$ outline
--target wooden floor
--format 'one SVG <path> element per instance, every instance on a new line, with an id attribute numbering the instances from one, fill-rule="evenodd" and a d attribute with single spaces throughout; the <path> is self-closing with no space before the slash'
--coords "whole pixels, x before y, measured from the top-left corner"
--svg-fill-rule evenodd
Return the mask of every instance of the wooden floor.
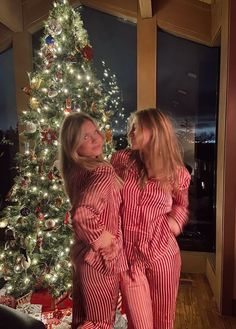
<path id="1" fill-rule="evenodd" d="M 204 275 L 200 274 L 181 274 L 181 280 L 177 303 L 177 308 L 175 325 L 174 329 L 236 329 L 236 317 L 223 317 L 219 315 L 215 301 L 214 301 L 212 293 L 207 280 Z"/>

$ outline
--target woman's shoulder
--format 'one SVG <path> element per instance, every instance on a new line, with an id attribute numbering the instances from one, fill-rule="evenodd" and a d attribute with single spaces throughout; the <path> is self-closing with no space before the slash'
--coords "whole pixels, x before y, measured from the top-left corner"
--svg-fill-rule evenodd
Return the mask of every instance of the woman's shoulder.
<path id="1" fill-rule="evenodd" d="M 114 175 L 115 172 L 114 169 L 110 163 L 103 163 L 99 165 L 96 168 L 90 172 L 90 176 L 92 177 L 97 176 L 102 176 L 107 175 L 109 176 Z"/>
<path id="2" fill-rule="evenodd" d="M 132 158 L 133 151 L 129 149 L 123 149 L 125 150 L 120 150 L 114 153 L 113 154 L 111 158 L 111 162 L 113 166 L 117 165 L 118 164 L 122 165 L 121 164 L 125 165 L 129 163 Z"/>
<path id="3" fill-rule="evenodd" d="M 181 166 L 177 168 L 178 185 L 178 189 L 183 190 L 188 188 L 190 183 L 191 177 L 190 173 L 189 172 L 185 166 Z"/>

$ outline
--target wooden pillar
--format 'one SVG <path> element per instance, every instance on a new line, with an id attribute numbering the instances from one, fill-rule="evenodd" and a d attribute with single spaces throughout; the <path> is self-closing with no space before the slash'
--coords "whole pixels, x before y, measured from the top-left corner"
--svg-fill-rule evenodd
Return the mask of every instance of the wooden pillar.
<path id="1" fill-rule="evenodd" d="M 140 110 L 145 108 L 156 107 L 156 80 L 157 71 L 156 73 L 157 65 L 156 66 L 157 59 L 157 31 L 156 14 L 151 18 L 147 18 L 143 19 L 140 14 L 140 10 L 138 7 L 137 30 L 137 109 Z"/>
<path id="2" fill-rule="evenodd" d="M 217 301 L 221 313 L 225 315 L 233 315 L 234 284 L 236 260 L 235 257 L 235 239 L 236 201 L 236 177 L 235 173 L 236 161 L 236 153 L 235 149 L 236 131 L 235 127 L 236 123 L 236 101 L 235 97 L 236 81 L 236 47 L 235 43 L 236 17 L 236 4 L 234 0 L 223 0 L 222 5 L 221 47 L 221 59 L 219 113 L 218 140 L 217 177 L 217 186 L 216 239 L 216 271 Z"/>
<path id="3" fill-rule="evenodd" d="M 22 91 L 22 87 L 23 87 L 29 84 L 27 72 L 32 72 L 32 38 L 30 32 L 24 31 L 26 32 L 13 33 L 13 47 L 14 69 L 15 74 L 16 94 L 16 99 L 17 111 L 18 117 L 22 112 L 22 111 L 27 109 L 27 105 L 30 98 Z M 20 135 L 19 141 L 20 145 L 20 151 L 24 150 L 23 149 L 23 141 Z M 21 127 L 19 127 L 19 134 L 21 131 Z"/>
<path id="4" fill-rule="evenodd" d="M 224 197 L 224 220 L 223 239 L 224 243 L 223 252 L 223 267 L 222 302 L 222 313 L 231 315 L 233 312 L 233 293 L 235 274 L 235 239 L 236 231 L 235 233 L 236 211 L 236 175 L 235 171 L 236 165 L 236 150 L 235 146 L 236 136 L 236 131 L 235 127 L 236 123 L 236 100 L 235 96 L 236 84 L 236 46 L 235 42 L 236 32 L 236 4 L 235 0 L 229 0 L 229 21 L 228 28 L 229 26 L 228 47 L 228 59 L 226 105 L 226 119 L 225 126 L 226 130 L 225 135 L 225 174 Z"/>

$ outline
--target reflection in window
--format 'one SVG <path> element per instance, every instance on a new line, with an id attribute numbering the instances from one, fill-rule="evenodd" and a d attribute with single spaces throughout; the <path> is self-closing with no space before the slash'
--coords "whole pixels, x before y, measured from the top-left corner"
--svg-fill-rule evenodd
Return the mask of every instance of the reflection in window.
<path id="1" fill-rule="evenodd" d="M 184 232 L 178 239 L 181 249 L 187 250 L 210 251 L 214 251 L 215 247 L 215 184 L 216 162 L 216 135 L 218 100 L 219 58 L 220 53 L 219 48 L 211 48 L 173 36 L 160 30 L 158 33 L 158 106 L 163 112 L 167 113 L 173 118 L 176 125 L 176 130 L 184 151 L 184 158 L 185 164 L 192 177 L 190 189 L 190 218 Z"/>
<path id="2" fill-rule="evenodd" d="M 0 98 L 0 165 L 1 169 L 0 182 L 0 209 L 3 205 L 3 201 L 7 193 L 10 189 L 13 184 L 14 172 L 13 168 L 14 164 L 14 159 L 15 155 L 18 150 L 18 141 L 17 120 L 15 92 L 14 67 L 13 64 L 13 53 L 12 49 L 9 49 L 4 52 L 0 54 L 0 70 L 1 74 L 0 79 L 0 91 L 1 89 Z"/>

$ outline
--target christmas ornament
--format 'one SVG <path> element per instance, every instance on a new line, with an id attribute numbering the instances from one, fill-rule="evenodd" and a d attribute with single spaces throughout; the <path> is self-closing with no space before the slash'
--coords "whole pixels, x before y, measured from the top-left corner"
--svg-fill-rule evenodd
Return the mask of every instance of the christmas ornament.
<path id="1" fill-rule="evenodd" d="M 66 100 L 66 107 L 64 111 L 66 113 L 70 113 L 71 111 L 71 99 L 69 96 Z"/>
<path id="2" fill-rule="evenodd" d="M 31 134 L 36 132 L 37 126 L 32 122 L 26 122 L 25 127 L 25 129 L 26 133 L 30 133 Z"/>
<path id="3" fill-rule="evenodd" d="M 13 269 L 16 274 L 19 273 L 21 273 L 23 269 L 22 268 L 22 267 L 18 264 L 14 266 L 14 269 Z"/>
<path id="4" fill-rule="evenodd" d="M 30 86 L 31 84 L 31 88 L 37 90 L 39 89 L 42 82 L 42 78 L 36 77 L 34 77 L 31 81 Z"/>
<path id="5" fill-rule="evenodd" d="M 26 207 L 24 207 L 20 210 L 20 214 L 25 217 L 29 215 L 30 213 L 30 209 Z"/>
<path id="6" fill-rule="evenodd" d="M 93 53 L 92 48 L 88 45 L 86 45 L 81 51 L 81 53 L 84 59 L 88 61 L 90 61 L 93 57 Z"/>
<path id="7" fill-rule="evenodd" d="M 34 97 L 31 97 L 30 100 L 29 104 L 30 102 L 30 107 L 33 109 L 37 109 L 39 105 L 39 101 Z"/>
<path id="8" fill-rule="evenodd" d="M 91 111 L 95 113 L 97 112 L 97 109 L 96 102 L 93 101 L 91 105 Z"/>
<path id="9" fill-rule="evenodd" d="M 55 206 L 59 208 L 59 206 L 60 208 L 63 202 L 63 199 L 61 197 L 57 197 L 55 200 Z"/>
<path id="10" fill-rule="evenodd" d="M 31 90 L 30 86 L 26 86 L 22 88 L 22 90 L 25 94 L 29 96 L 30 95 L 32 90 Z"/>
<path id="11" fill-rule="evenodd" d="M 46 69 L 49 69 L 51 66 L 54 60 L 54 56 L 52 52 L 48 49 L 45 53 L 45 59 L 44 61 L 46 65 Z"/>
<path id="12" fill-rule="evenodd" d="M 8 224 L 8 219 L 6 218 L 1 218 L 0 221 L 0 228 L 6 228 Z"/>
<path id="13" fill-rule="evenodd" d="M 21 179 L 20 184 L 21 188 L 25 190 L 28 188 L 30 181 L 30 179 L 26 176 L 25 176 Z"/>
<path id="14" fill-rule="evenodd" d="M 52 35 L 60 35 L 62 31 L 62 27 L 60 23 L 55 19 L 51 19 L 48 23 L 48 32 Z"/>
<path id="15" fill-rule="evenodd" d="M 53 98 L 57 96 L 58 95 L 58 91 L 56 90 L 49 90 L 48 95 L 49 98 Z"/>
<path id="16" fill-rule="evenodd" d="M 39 163 L 38 170 L 38 172 L 41 176 L 44 172 L 44 162 L 41 158 L 38 163 Z"/>
<path id="17" fill-rule="evenodd" d="M 72 55 L 69 55 L 65 58 L 66 62 L 74 63 L 77 63 L 77 61 L 76 57 Z"/>
<path id="18" fill-rule="evenodd" d="M 55 81 L 60 81 L 61 80 L 63 76 L 63 72 L 61 71 L 57 71 L 55 74 L 55 78 L 54 76 Z"/>
<path id="19" fill-rule="evenodd" d="M 37 216 L 37 217 L 39 221 L 43 221 L 44 219 L 44 214 L 40 212 Z"/>
<path id="20" fill-rule="evenodd" d="M 53 37 L 50 35 L 48 35 L 45 39 L 46 44 L 49 45 L 54 45 L 55 41 Z"/>
<path id="21" fill-rule="evenodd" d="M 53 180 L 54 179 L 53 172 L 51 170 L 48 174 L 48 178 L 49 180 Z"/>
<path id="22" fill-rule="evenodd" d="M 33 252 L 36 253 L 42 253 L 43 249 L 42 246 L 43 242 L 43 238 L 38 236 L 37 239 L 37 241 Z"/>
<path id="23" fill-rule="evenodd" d="M 64 224 L 67 225 L 70 223 L 70 213 L 71 212 L 67 211 L 64 219 Z"/>
<path id="24" fill-rule="evenodd" d="M 112 140 L 112 133 L 111 129 L 106 129 L 105 132 L 105 136 L 106 142 L 111 142 Z"/>
<path id="25" fill-rule="evenodd" d="M 86 101 L 83 101 L 81 105 L 82 111 L 86 111 L 88 107 L 88 105 Z"/>
<path id="26" fill-rule="evenodd" d="M 31 261 L 29 257 L 27 256 L 25 259 L 24 255 L 21 261 L 21 265 L 23 269 L 28 269 L 30 267 L 31 263 Z"/>
<path id="27" fill-rule="evenodd" d="M 43 142 L 44 142 L 48 144 L 53 144 L 51 143 L 55 140 L 57 140 L 56 134 L 57 133 L 53 132 L 50 128 L 46 130 L 42 132 L 41 131 L 42 141 Z"/>
<path id="28" fill-rule="evenodd" d="M 55 226 L 56 224 L 54 220 L 53 219 L 49 219 L 45 221 L 45 226 L 48 230 L 52 230 Z"/>

